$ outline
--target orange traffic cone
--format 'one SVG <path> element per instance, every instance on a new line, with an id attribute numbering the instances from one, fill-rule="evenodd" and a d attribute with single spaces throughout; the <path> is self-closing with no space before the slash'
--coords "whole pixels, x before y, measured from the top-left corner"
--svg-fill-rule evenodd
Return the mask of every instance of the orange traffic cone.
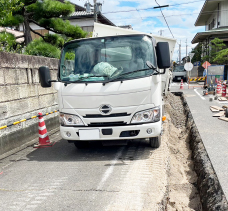
<path id="1" fill-rule="evenodd" d="M 181 89 L 185 88 L 183 86 L 183 79 L 181 79 L 180 89 Z"/>
<path id="2" fill-rule="evenodd" d="M 50 147 L 54 145 L 54 142 L 50 142 L 49 135 L 48 137 L 47 131 L 43 117 L 42 113 L 38 113 L 39 122 L 38 126 L 39 124 L 39 144 L 34 145 L 34 148 L 39 148 Z"/>
<path id="3" fill-rule="evenodd" d="M 226 93 L 227 95 L 226 90 L 226 83 L 223 83 L 222 88 L 222 97 L 226 97 Z"/>

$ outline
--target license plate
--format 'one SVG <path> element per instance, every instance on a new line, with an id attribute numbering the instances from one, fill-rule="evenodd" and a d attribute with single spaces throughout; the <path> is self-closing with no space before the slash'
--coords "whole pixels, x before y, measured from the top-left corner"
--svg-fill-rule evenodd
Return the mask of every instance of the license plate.
<path id="1" fill-rule="evenodd" d="M 93 129 L 89 130 L 79 130 L 79 134 L 80 140 L 99 140 L 100 138 L 100 136 L 99 129 Z"/>
<path id="2" fill-rule="evenodd" d="M 178 77 L 177 80 L 181 80 L 181 77 Z"/>

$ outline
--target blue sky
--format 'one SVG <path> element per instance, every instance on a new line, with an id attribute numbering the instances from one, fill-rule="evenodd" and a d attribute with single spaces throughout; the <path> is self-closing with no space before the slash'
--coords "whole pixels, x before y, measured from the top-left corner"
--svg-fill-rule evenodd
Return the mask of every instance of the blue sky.
<path id="1" fill-rule="evenodd" d="M 100 2 L 103 4 L 102 9 L 102 13 L 116 25 L 132 25 L 133 29 L 139 31 L 159 35 L 159 31 L 162 30 L 162 35 L 168 37 L 172 37 L 170 32 L 159 9 L 148 9 L 144 10 L 142 9 L 158 6 L 154 0 L 101 0 L 96 2 Z M 169 5 L 171 6 L 161 9 L 166 19 L 173 34 L 175 39 L 177 39 L 178 43 L 182 42 L 182 49 L 181 47 L 182 57 L 186 56 L 186 40 L 187 42 L 187 47 L 189 53 L 195 45 L 192 45 L 191 42 L 196 33 L 199 32 L 205 31 L 205 27 L 195 27 L 194 24 L 203 5 L 206 0 L 156 0 L 161 5 Z M 70 1 L 79 5 L 83 6 L 88 0 L 70 0 Z M 173 59 L 176 60 L 178 56 L 178 44 L 176 47 L 174 54 Z M 89 0 L 90 3 L 93 4 L 93 0 Z M 130 11 L 128 12 L 119 12 L 121 11 Z"/>

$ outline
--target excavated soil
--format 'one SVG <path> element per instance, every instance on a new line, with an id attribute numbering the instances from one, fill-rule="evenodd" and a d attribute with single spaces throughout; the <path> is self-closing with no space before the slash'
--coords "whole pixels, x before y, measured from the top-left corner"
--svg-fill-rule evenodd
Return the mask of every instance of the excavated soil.
<path id="1" fill-rule="evenodd" d="M 169 93 L 165 100 L 165 110 L 167 119 L 164 124 L 164 130 L 163 141 L 165 138 L 168 147 L 170 158 L 170 166 L 168 178 L 168 194 L 167 205 L 166 210 L 171 211 L 188 211 L 192 210 L 201 211 L 202 207 L 199 194 L 197 188 L 197 175 L 194 169 L 194 164 L 192 158 L 192 154 L 189 143 L 190 139 L 189 130 L 186 126 L 187 120 L 181 98 L 170 93 Z"/>

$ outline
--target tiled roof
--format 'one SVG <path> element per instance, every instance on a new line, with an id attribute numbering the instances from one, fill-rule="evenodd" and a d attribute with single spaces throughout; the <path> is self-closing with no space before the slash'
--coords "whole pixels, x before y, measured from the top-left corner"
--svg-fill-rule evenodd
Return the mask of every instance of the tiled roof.
<path id="1" fill-rule="evenodd" d="M 84 11 L 87 10 L 83 7 L 79 5 L 75 4 L 72 2 L 70 3 L 75 6 L 75 11 Z M 57 0 L 59 1 L 63 3 L 64 3 L 65 0 Z"/>
<path id="2" fill-rule="evenodd" d="M 85 11 L 76 11 L 70 15 L 70 17 L 75 16 L 81 16 L 92 15 L 95 13 L 91 12 L 89 13 Z"/>
<path id="3" fill-rule="evenodd" d="M 221 36 L 225 34 L 226 35 L 228 35 L 228 28 L 220 28 L 222 29 L 211 30 L 203 32 L 200 32 L 196 34 L 192 41 L 192 45 L 193 44 L 200 42 L 201 42 L 206 39 L 210 36 L 215 35 L 219 38 L 221 38 Z"/>
<path id="4" fill-rule="evenodd" d="M 76 19 L 84 17 L 93 17 L 94 15 L 94 13 L 92 12 L 81 11 L 77 11 L 73 13 L 69 16 L 69 19 Z M 116 25 L 110 21 L 110 20 L 100 13 L 99 13 L 97 17 L 98 17 L 98 21 L 104 24 L 114 26 Z"/>

